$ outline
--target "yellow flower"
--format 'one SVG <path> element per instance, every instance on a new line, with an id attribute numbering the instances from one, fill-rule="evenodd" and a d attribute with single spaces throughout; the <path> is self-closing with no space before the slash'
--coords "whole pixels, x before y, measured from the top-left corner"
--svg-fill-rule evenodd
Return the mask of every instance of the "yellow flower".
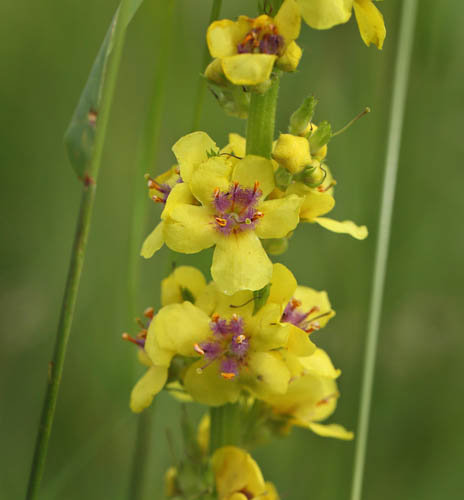
<path id="1" fill-rule="evenodd" d="M 215 246 L 211 271 L 213 278 L 224 293 L 231 295 L 242 289 L 259 290 L 269 282 L 272 272 L 272 265 L 259 239 L 280 238 L 285 236 L 296 227 L 299 221 L 299 212 L 303 199 L 293 194 L 274 200 L 266 200 L 267 195 L 274 189 L 274 174 L 272 162 L 264 158 L 250 155 L 239 161 L 228 153 L 220 154 L 214 142 L 203 132 L 195 132 L 182 138 L 174 145 L 173 150 L 179 162 L 181 176 L 184 182 L 175 185 L 170 194 L 163 212 L 162 238 L 170 249 L 178 252 L 190 254 Z M 144 248 L 150 245 L 145 241 Z"/>
<path id="2" fill-rule="evenodd" d="M 189 363 L 190 358 L 196 358 L 181 375 L 185 390 L 198 402 L 215 406 L 237 401 L 241 391 L 245 390 L 259 398 L 264 398 L 272 394 L 283 394 L 287 390 L 290 372 L 278 350 L 283 350 L 294 356 L 307 356 L 313 353 L 315 348 L 308 335 L 315 329 L 320 328 L 333 313 L 324 292 L 316 292 L 298 286 L 291 272 L 281 264 L 274 264 L 269 293 L 260 310 L 254 314 L 254 294 L 249 291 L 241 291 L 230 297 L 220 292 L 215 282 L 211 282 L 198 297 L 195 303 L 170 304 L 162 308 L 154 318 L 149 327 L 145 347 L 146 352 L 154 365 L 168 368 L 174 355 L 182 357 Z"/>
<path id="3" fill-rule="evenodd" d="M 318 127 L 311 123 L 308 127 L 303 136 L 297 136 L 290 134 L 281 134 L 273 146 L 273 158 L 278 164 L 294 174 L 303 174 L 302 170 L 307 166 L 312 167 L 314 171 L 311 175 L 315 184 L 321 183 L 316 187 L 309 187 L 300 181 L 294 180 L 288 187 L 285 192 L 276 189 L 271 193 L 270 198 L 278 199 L 283 196 L 296 195 L 303 198 L 299 213 L 300 221 L 305 222 L 316 223 L 333 232 L 347 234 L 357 239 L 362 240 L 368 236 L 367 226 L 359 226 L 350 220 L 340 221 L 322 216 L 330 212 L 335 207 L 334 190 L 335 181 L 327 165 L 322 163 L 327 154 L 327 144 L 315 152 L 310 151 L 309 139 L 316 131 Z M 238 134 L 229 134 L 229 143 L 224 150 L 237 156 L 244 156 L 246 147 L 246 140 Z"/>
<path id="4" fill-rule="evenodd" d="M 318 29 L 327 29 L 339 24 L 345 23 L 350 19 L 353 7 L 361 36 L 367 47 L 372 43 L 376 45 L 378 49 L 382 48 L 386 34 L 386 31 L 383 17 L 381 13 L 375 6 L 372 0 L 296 0 L 300 8 L 302 17 L 309 26 Z"/>
<path id="5" fill-rule="evenodd" d="M 212 458 L 212 463 L 218 497 L 218 500 L 280 500 L 275 488 L 272 483 L 265 482 L 258 465 L 252 457 L 245 451 L 239 448 L 232 446 L 225 446 L 215 451 Z"/>
<path id="6" fill-rule="evenodd" d="M 146 337 L 155 313 L 152 308 L 148 308 L 144 314 L 147 319 L 147 323 L 139 334 L 135 339 L 126 334 L 122 337 L 134 343 L 139 346 L 138 355 L 139 361 L 149 369 L 146 372 L 136 384 L 133 389 L 131 394 L 130 405 L 132 411 L 138 413 L 149 406 L 152 402 L 155 395 L 164 387 L 167 380 L 168 370 L 167 366 L 154 364 L 145 351 Z M 162 281 L 161 288 L 161 301 L 163 306 L 188 300 L 195 302 L 196 297 L 203 293 L 206 287 L 206 283 L 203 274 L 195 268 L 188 266 L 180 266 L 167 278 Z M 175 389 L 175 382 L 170 384 Z"/>
<path id="7" fill-rule="evenodd" d="M 295 0 L 285 0 L 274 19 L 264 14 L 254 19 L 241 15 L 236 22 L 227 19 L 213 22 L 209 27 L 207 33 L 207 43 L 212 57 L 221 61 L 223 73 L 234 85 L 257 85 L 268 80 L 275 64 L 284 71 L 295 71 L 301 56 L 301 50 L 294 40 L 298 37 L 300 30 L 300 14 Z"/>
<path id="8" fill-rule="evenodd" d="M 294 375 L 285 394 L 270 396 L 267 400 L 277 415 L 287 417 L 290 425 L 295 425 L 310 429 L 317 434 L 326 437 L 331 437 L 348 440 L 353 439 L 353 433 L 338 424 L 321 424 L 320 422 L 329 417 L 335 410 L 339 395 L 335 379 L 340 375 L 340 371 L 335 369 L 328 355 L 321 349 L 318 349 L 310 356 L 294 360 Z"/>

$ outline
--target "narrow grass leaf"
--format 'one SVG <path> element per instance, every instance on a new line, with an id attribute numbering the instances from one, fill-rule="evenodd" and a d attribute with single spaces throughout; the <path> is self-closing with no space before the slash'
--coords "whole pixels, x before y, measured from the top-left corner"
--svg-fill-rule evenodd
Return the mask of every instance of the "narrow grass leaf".
<path id="1" fill-rule="evenodd" d="M 103 86 L 106 74 L 108 59 L 113 47 L 114 30 L 119 12 L 119 7 L 113 18 L 90 72 L 89 76 L 79 99 L 78 103 L 64 137 L 66 147 L 70 161 L 78 177 L 85 179 L 92 156 L 94 146 L 96 127 L 101 104 Z M 132 19 L 143 0 L 132 0 L 129 14 L 128 23 Z"/>

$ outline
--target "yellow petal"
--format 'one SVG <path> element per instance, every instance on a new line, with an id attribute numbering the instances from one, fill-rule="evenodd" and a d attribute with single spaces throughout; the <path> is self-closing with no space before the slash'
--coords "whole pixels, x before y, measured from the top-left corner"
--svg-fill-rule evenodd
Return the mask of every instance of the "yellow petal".
<path id="1" fill-rule="evenodd" d="M 326 425 L 312 422 L 307 425 L 312 431 L 321 436 L 326 437 L 331 437 L 344 440 L 353 440 L 354 436 L 353 432 L 346 430 L 343 426 L 336 424 L 328 424 Z"/>
<path id="2" fill-rule="evenodd" d="M 313 375 L 327 378 L 331 379 L 335 379 L 340 375 L 341 371 L 335 368 L 329 356 L 323 349 L 317 348 L 311 356 L 300 358 L 300 362 L 304 368 L 307 373 Z"/>
<path id="3" fill-rule="evenodd" d="M 284 42 L 288 44 L 297 38 L 300 33 L 301 21 L 299 8 L 295 0 L 285 0 L 274 19 L 274 22 L 277 28 L 278 33 L 284 38 Z"/>
<path id="4" fill-rule="evenodd" d="M 161 302 L 163 306 L 173 303 L 180 303 L 184 301 L 182 289 L 187 289 L 192 294 L 195 299 L 202 293 L 206 286 L 206 281 L 202 273 L 198 269 L 191 266 L 180 266 L 175 269 L 171 275 L 164 279 L 161 284 Z"/>
<path id="5" fill-rule="evenodd" d="M 184 388 L 182 384 L 178 381 L 174 381 L 167 384 L 164 389 L 175 399 L 181 402 L 193 402 L 193 398 L 190 395 Z"/>
<path id="6" fill-rule="evenodd" d="M 245 490 L 256 497 L 262 493 L 265 489 L 265 484 L 260 470 L 257 464 L 247 452 L 239 448 L 232 446 L 225 446 L 215 451 L 212 458 L 213 470 L 216 482 L 216 487 L 219 499 L 226 499 L 235 493 Z"/>
<path id="7" fill-rule="evenodd" d="M 227 191 L 230 186 L 231 166 L 227 160 L 223 157 L 213 157 L 196 168 L 191 180 L 190 185 L 192 191 L 196 198 L 204 205 L 208 205 L 212 203 L 214 199 L 214 192 L 216 188 L 222 191 Z"/>
<path id="8" fill-rule="evenodd" d="M 294 195 L 290 195 L 279 199 L 267 200 L 263 202 L 258 206 L 259 210 L 263 213 L 263 217 L 257 221 L 255 230 L 257 235 L 261 238 L 282 238 L 288 235 L 298 225 L 300 208 L 304 199 Z"/>
<path id="9" fill-rule="evenodd" d="M 226 379 L 221 376 L 217 361 L 204 368 L 206 362 L 202 359 L 191 364 L 185 374 L 183 382 L 185 388 L 193 398 L 197 402 L 211 406 L 220 406 L 227 403 L 233 403 L 237 401 L 240 392 L 240 388 L 236 379 Z"/>
<path id="10" fill-rule="evenodd" d="M 218 233 L 213 224 L 213 216 L 207 208 L 198 206 L 186 205 L 179 205 L 172 209 L 171 216 L 165 220 L 164 229 L 164 235 L 165 241 L 168 247 L 177 252 L 191 254 L 213 246 L 217 238 Z"/>
<path id="11" fill-rule="evenodd" d="M 211 272 L 213 278 L 222 292 L 228 295 L 232 295 L 241 290 L 259 290 L 265 286 L 270 281 L 272 274 L 272 264 L 262 246 L 261 242 L 252 230 L 233 235 L 220 235 L 217 241 L 212 263 Z"/>
<path id="12" fill-rule="evenodd" d="M 309 335 L 303 330 L 291 324 L 288 324 L 289 335 L 288 340 L 287 347 L 289 351 L 297 356 L 311 356 L 315 352 L 316 348 L 315 344 L 309 339 Z"/>
<path id="13" fill-rule="evenodd" d="M 167 379 L 167 373 L 168 371 L 166 367 L 153 366 L 146 371 L 146 372 L 134 387 L 131 394 L 130 407 L 133 412 L 138 413 L 149 406 L 152 402 L 155 395 L 159 393 L 163 387 Z"/>
<path id="14" fill-rule="evenodd" d="M 172 211 L 177 205 L 181 204 L 198 205 L 198 203 L 191 191 L 189 184 L 185 183 L 177 183 L 172 189 L 168 197 L 163 211 L 161 215 L 161 219 L 166 219 L 170 215 Z"/>
<path id="15" fill-rule="evenodd" d="M 281 315 L 281 308 L 280 304 L 268 303 L 260 309 L 258 313 L 251 317 L 246 321 L 247 329 L 252 340 L 252 348 L 256 351 L 268 351 L 282 347 L 287 344 L 289 334 L 289 330 L 285 324 L 281 325 L 279 322 Z"/>
<path id="16" fill-rule="evenodd" d="M 245 17 L 241 16 L 238 22 L 236 22 L 226 19 L 213 22 L 208 28 L 206 37 L 208 46 L 210 53 L 213 58 L 222 58 L 236 54 L 237 54 L 237 46 L 243 39 L 251 28 L 251 24 L 247 22 Z"/>
<path id="17" fill-rule="evenodd" d="M 313 220 L 323 227 L 333 232 L 346 234 L 350 235 L 356 239 L 361 240 L 365 239 L 368 235 L 368 231 L 365 225 L 361 226 L 357 226 L 354 222 L 350 221 L 344 221 L 340 222 L 329 218 L 322 217 L 318 217 Z"/>
<path id="18" fill-rule="evenodd" d="M 277 56 L 268 54 L 246 54 L 233 55 L 222 59 L 222 66 L 224 73 L 230 82 L 236 85 L 256 85 L 264 82 L 269 79 Z"/>
<path id="19" fill-rule="evenodd" d="M 142 246 L 141 252 L 141 256 L 147 259 L 152 257 L 154 253 L 158 251 L 162 247 L 164 243 L 163 232 L 163 226 L 164 222 L 162 220 L 149 235 L 145 240 Z"/>
<path id="20" fill-rule="evenodd" d="M 354 6 L 355 14 L 361 36 L 366 45 L 368 46 L 372 43 L 375 44 L 378 49 L 382 49 L 386 34 L 386 30 L 383 17 L 380 11 L 375 6 L 371 0 L 354 0 Z"/>
<path id="21" fill-rule="evenodd" d="M 284 308 L 290 300 L 295 292 L 297 285 L 296 279 L 289 269 L 280 263 L 273 264 L 273 272 L 271 282 L 270 294 L 267 303 L 275 303 L 280 305 Z"/>
<path id="22" fill-rule="evenodd" d="M 207 152 L 218 149 L 215 142 L 204 132 L 199 131 L 197 132 L 193 132 L 179 139 L 172 148 L 180 167 L 181 176 L 184 182 L 190 182 L 193 169 L 208 158 Z"/>
<path id="23" fill-rule="evenodd" d="M 332 195 L 327 192 L 320 192 L 315 189 L 309 189 L 304 198 L 304 201 L 301 207 L 300 214 L 300 218 L 304 221 L 313 222 L 318 217 L 326 214 L 332 210 L 335 205 L 335 200 Z"/>
<path id="24" fill-rule="evenodd" d="M 279 496 L 277 491 L 273 483 L 269 482 L 266 481 L 265 486 L 265 492 L 258 498 L 261 500 L 279 500 Z"/>
<path id="25" fill-rule="evenodd" d="M 201 342 L 207 338 L 210 334 L 209 324 L 211 319 L 202 311 L 189 302 L 184 302 L 181 304 L 171 304 L 164 307 L 156 314 L 149 327 L 145 348 L 148 354 L 153 361 L 156 359 L 156 353 L 158 345 L 163 350 L 186 356 L 197 356 L 193 344 Z"/>
<path id="26" fill-rule="evenodd" d="M 344 23 L 350 19 L 353 2 L 353 0 L 296 0 L 300 8 L 301 14 L 306 23 L 313 28 L 320 29 L 328 29 L 336 25 Z"/>
<path id="27" fill-rule="evenodd" d="M 241 158 L 244 158 L 246 154 L 246 139 L 238 134 L 234 133 L 229 133 L 229 145 L 233 154 Z"/>
<path id="28" fill-rule="evenodd" d="M 277 63 L 278 68 L 284 71 L 288 72 L 292 72 L 296 70 L 298 66 L 300 60 L 302 56 L 302 50 L 296 42 L 292 42 L 286 49 L 282 56 L 278 58 Z"/>
<path id="29" fill-rule="evenodd" d="M 273 165 L 271 161 L 262 157 L 252 155 L 248 155 L 242 160 L 237 163 L 233 171 L 232 180 L 237 182 L 241 185 L 252 189 L 257 181 L 259 184 L 259 188 L 262 192 L 263 199 L 273 190 L 275 186 Z"/>
<path id="30" fill-rule="evenodd" d="M 290 372 L 283 360 L 274 353 L 264 352 L 251 352 L 249 358 L 249 364 L 250 373 L 246 376 L 241 374 L 241 377 L 249 389 L 260 399 L 264 399 L 274 394 L 284 394 L 287 390 L 290 377 Z"/>

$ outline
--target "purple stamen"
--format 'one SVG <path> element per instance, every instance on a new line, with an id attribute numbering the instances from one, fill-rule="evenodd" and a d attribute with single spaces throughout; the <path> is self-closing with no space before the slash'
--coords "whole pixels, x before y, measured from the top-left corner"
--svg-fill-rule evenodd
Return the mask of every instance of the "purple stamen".
<path id="1" fill-rule="evenodd" d="M 261 53 L 274 55 L 279 53 L 284 43 L 283 39 L 280 35 L 274 34 L 265 34 L 260 42 L 259 47 Z"/>

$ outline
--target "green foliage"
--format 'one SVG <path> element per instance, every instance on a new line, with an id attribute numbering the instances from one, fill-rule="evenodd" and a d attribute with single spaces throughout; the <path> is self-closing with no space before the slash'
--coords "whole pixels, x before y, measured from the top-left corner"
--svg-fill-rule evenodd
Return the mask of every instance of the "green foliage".
<path id="1" fill-rule="evenodd" d="M 106 74 L 108 59 L 113 47 L 114 29 L 119 12 L 119 8 L 113 18 L 102 45 L 93 64 L 88 78 L 65 134 L 64 139 L 70 161 L 77 175 L 81 178 L 85 177 L 92 157 L 94 145 L 96 128 L 98 124 L 98 116 L 100 109 L 102 97 L 102 89 Z M 133 0 L 128 20 L 132 19 L 143 0 Z"/>

